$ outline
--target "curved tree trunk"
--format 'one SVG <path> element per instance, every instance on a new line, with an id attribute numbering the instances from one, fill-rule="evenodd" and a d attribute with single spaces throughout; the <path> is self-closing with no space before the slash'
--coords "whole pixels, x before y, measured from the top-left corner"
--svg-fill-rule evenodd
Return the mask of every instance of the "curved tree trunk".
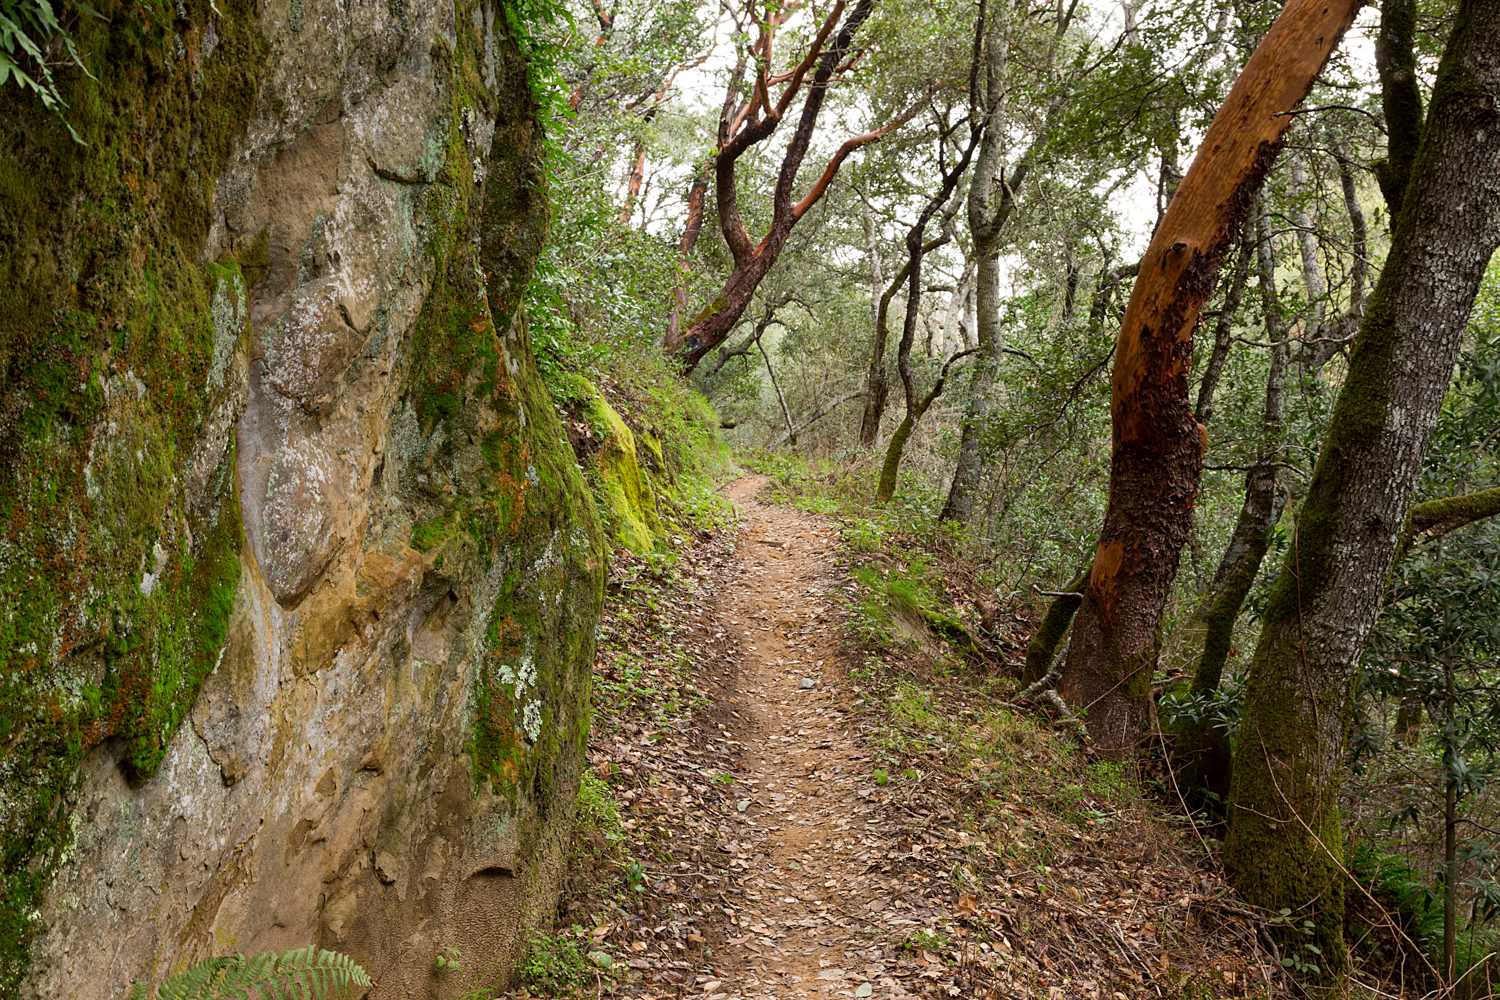
<path id="1" fill-rule="evenodd" d="M 1309 941 L 1321 949 L 1324 975 L 1335 976 L 1344 969 L 1342 838 L 1337 799 L 1358 656 L 1382 602 L 1386 578 L 1475 296 L 1500 234 L 1500 113 L 1500 4 L 1463 0 L 1439 71 L 1428 119 L 1395 222 L 1390 253 L 1365 317 L 1283 569 L 1271 593 L 1250 671 L 1238 741 L 1225 860 L 1233 880 L 1248 902 L 1272 910 L 1288 909 L 1315 924 L 1312 938 L 1288 934 L 1290 948 Z"/>
<path id="2" fill-rule="evenodd" d="M 1020 679 L 1022 687 L 1038 682 L 1048 673 L 1056 653 L 1077 609 L 1082 602 L 1081 591 L 1087 581 L 1090 568 L 1085 566 L 1064 588 L 1062 593 L 1054 598 L 1036 632 L 1028 644 L 1026 659 Z"/>
<path id="3" fill-rule="evenodd" d="M 902 337 L 898 345 L 897 365 L 905 393 L 906 411 L 902 422 L 890 440 L 877 488 L 877 501 L 884 503 L 893 496 L 905 444 L 916 424 L 943 391 L 949 367 L 959 359 L 973 353 L 969 351 L 960 352 L 949 359 L 926 397 L 918 398 L 910 361 L 917 320 L 920 311 L 922 258 L 929 246 L 922 242 L 923 231 L 931 218 L 950 197 L 967 169 L 978 138 L 978 130 L 971 126 L 969 140 L 953 169 L 943 171 L 940 189 L 933 194 L 906 237 L 908 260 L 904 270 L 908 283 Z M 940 144 L 948 141 L 947 134 L 939 136 Z"/>
<path id="4" fill-rule="evenodd" d="M 772 105 L 767 74 L 776 29 L 791 15 L 792 6 L 777 6 L 760 25 L 751 96 L 744 107 L 736 105 L 737 85 L 747 64 L 743 51 L 721 118 L 714 164 L 715 197 L 721 232 L 732 256 L 732 269 L 714 299 L 682 329 L 669 327 L 663 345 L 665 353 L 678 359 L 687 373 L 730 335 L 759 285 L 779 257 L 796 223 L 822 198 L 848 156 L 864 146 L 877 141 L 915 115 L 924 102 L 919 100 L 881 127 L 846 140 L 829 159 L 819 177 L 799 200 L 793 193 L 831 82 L 858 61 L 848 59 L 855 35 L 870 16 L 874 0 L 857 0 L 840 25 L 845 0 L 837 0 L 822 24 L 802 61 L 788 75 L 780 99 Z M 796 128 L 782 158 L 771 200 L 772 218 L 765 234 L 758 243 L 753 243 L 741 216 L 736 166 L 740 156 L 773 134 L 801 88 L 809 70 L 813 70 Z M 828 40 L 835 25 L 839 30 Z"/>
<path id="5" fill-rule="evenodd" d="M 1133 750 L 1145 735 L 1150 687 L 1158 652 L 1160 616 L 1188 533 L 1200 472 L 1204 431 L 1189 407 L 1187 375 L 1195 326 L 1220 264 L 1278 150 L 1292 110 L 1302 99 L 1358 10 L 1360 0 L 1291 0 L 1250 58 L 1209 129 L 1143 260 L 1117 343 L 1112 393 L 1113 443 L 1109 502 L 1089 583 L 1075 621 L 1061 691 L 1073 709 L 1084 709 L 1090 734 L 1101 749 L 1120 753 Z"/>

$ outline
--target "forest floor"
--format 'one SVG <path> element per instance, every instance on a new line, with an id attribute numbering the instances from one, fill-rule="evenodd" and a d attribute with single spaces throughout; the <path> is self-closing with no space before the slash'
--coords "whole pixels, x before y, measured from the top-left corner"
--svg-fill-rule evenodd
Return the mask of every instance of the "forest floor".
<path id="1" fill-rule="evenodd" d="M 1282 974 L 1261 920 L 1236 904 L 1191 825 L 1171 822 L 1112 766 L 1093 762 L 1042 722 L 1017 717 L 977 678 L 931 668 L 942 656 L 931 642 L 911 641 L 883 677 L 869 669 L 848 622 L 856 591 L 836 521 L 756 500 L 766 477 L 750 477 L 727 489 L 743 518 L 738 538 L 715 537 L 684 558 L 671 585 L 639 571 L 610 603 L 596 673 L 601 707 L 590 742 L 591 780 L 607 785 L 622 818 L 616 833 L 598 832 L 563 916 L 593 961 L 587 975 L 546 979 L 536 995 L 584 994 L 664 998 L 944 997 L 1019 998 L 1228 997 L 1282 995 Z"/>

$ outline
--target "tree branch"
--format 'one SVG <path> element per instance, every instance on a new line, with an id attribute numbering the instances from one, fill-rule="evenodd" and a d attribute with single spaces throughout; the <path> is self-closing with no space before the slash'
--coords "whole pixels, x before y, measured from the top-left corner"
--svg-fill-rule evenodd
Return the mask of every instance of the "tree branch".
<path id="1" fill-rule="evenodd" d="M 878 140 L 910 120 L 930 97 L 929 93 L 916 101 L 899 115 L 880 128 L 846 140 L 825 167 L 821 176 L 803 198 L 792 206 L 792 219 L 798 219 L 822 197 L 848 155 L 860 147 Z"/>
<path id="2" fill-rule="evenodd" d="M 1500 514 L 1500 486 L 1465 495 L 1434 500 L 1413 506 L 1409 512 L 1406 525 L 1393 565 L 1401 560 L 1414 542 L 1432 540 L 1476 521 Z"/>

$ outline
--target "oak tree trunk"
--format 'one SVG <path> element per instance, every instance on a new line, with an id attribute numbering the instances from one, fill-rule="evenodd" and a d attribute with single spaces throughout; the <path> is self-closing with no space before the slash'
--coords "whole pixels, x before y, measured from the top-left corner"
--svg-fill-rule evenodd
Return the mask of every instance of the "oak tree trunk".
<path id="1" fill-rule="evenodd" d="M 1475 296 L 1500 234 L 1500 113 L 1500 4 L 1462 0 L 1438 74 L 1426 124 L 1395 219 L 1390 251 L 1360 331 L 1282 571 L 1268 599 L 1261 635 L 1250 666 L 1238 741 L 1225 861 L 1235 885 L 1250 903 L 1275 911 L 1285 908 L 1314 923 L 1314 937 L 1287 941 L 1294 948 L 1309 940 L 1321 950 L 1323 972 L 1335 976 L 1345 967 L 1343 849 L 1337 800 L 1358 655 L 1382 604 L 1388 571 Z"/>

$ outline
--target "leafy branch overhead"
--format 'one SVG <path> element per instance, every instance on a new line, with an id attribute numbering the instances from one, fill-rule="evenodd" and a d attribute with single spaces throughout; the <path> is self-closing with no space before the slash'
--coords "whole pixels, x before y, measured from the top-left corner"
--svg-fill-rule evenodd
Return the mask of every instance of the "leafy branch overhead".
<path id="1" fill-rule="evenodd" d="M 0 0 L 0 87 L 12 81 L 15 86 L 34 92 L 48 110 L 61 117 L 67 105 L 60 93 L 53 70 L 62 66 L 72 66 L 93 78 L 76 47 L 74 39 L 62 22 L 50 0 Z M 81 15 L 102 19 L 102 15 L 82 0 L 58 0 Z M 70 124 L 69 130 L 76 142 L 83 142 Z"/>

